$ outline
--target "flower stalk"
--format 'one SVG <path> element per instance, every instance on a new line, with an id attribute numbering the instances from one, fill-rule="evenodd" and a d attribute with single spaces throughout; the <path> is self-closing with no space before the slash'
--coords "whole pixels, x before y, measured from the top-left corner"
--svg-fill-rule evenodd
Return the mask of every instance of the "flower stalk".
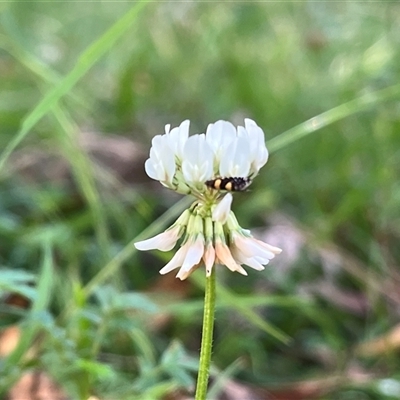
<path id="1" fill-rule="evenodd" d="M 215 292 L 216 285 L 215 268 L 213 268 L 211 272 L 210 276 L 206 277 L 205 297 L 204 306 L 203 321 L 202 336 L 200 356 L 199 369 L 196 388 L 195 400 L 206 400 L 208 383 L 212 349 L 213 334 L 216 291 Z"/>
<path id="2" fill-rule="evenodd" d="M 178 269 L 177 278 L 183 280 L 189 277 L 191 273 L 201 266 L 205 267 L 206 282 L 202 337 L 198 376 L 195 400 L 206 400 L 212 348 L 215 303 L 216 267 L 225 265 L 229 270 L 247 276 L 248 274 L 243 265 L 261 272 L 269 262 L 282 251 L 278 248 L 253 237 L 250 231 L 240 226 L 231 208 L 233 197 L 232 192 L 242 192 L 246 190 L 268 159 L 268 154 L 262 129 L 253 120 L 245 119 L 244 126 L 235 127 L 228 121 L 218 121 L 208 126 L 206 132 L 189 136 L 189 121 L 182 122 L 179 127 L 171 129 L 170 125 L 165 126 L 165 135 L 158 135 L 153 138 L 149 158 L 145 163 L 145 170 L 150 177 L 158 181 L 164 186 L 181 194 L 194 196 L 194 202 L 166 231 L 148 239 L 135 243 L 137 249 L 143 251 L 155 249 L 162 251 L 171 251 L 177 244 L 179 248 L 170 260 L 159 272 L 165 274 Z"/>

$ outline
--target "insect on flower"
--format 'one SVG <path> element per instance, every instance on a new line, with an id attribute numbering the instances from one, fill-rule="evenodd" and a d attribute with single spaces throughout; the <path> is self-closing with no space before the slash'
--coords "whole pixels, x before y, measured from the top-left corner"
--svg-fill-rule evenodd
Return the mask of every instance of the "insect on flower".
<path id="1" fill-rule="evenodd" d="M 248 188 L 251 183 L 251 178 L 236 177 L 220 178 L 221 177 L 210 180 L 205 182 L 206 186 L 216 190 L 220 190 L 236 192 L 244 191 Z"/>

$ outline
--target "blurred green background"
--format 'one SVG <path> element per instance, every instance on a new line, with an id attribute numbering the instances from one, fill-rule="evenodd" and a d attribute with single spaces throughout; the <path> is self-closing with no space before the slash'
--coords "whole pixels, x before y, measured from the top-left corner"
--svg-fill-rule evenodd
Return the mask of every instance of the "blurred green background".
<path id="1" fill-rule="evenodd" d="M 65 396 L 72 399 L 162 399 L 181 399 L 194 388 L 200 339 L 204 274 L 200 270 L 183 284 L 172 276 L 161 278 L 157 272 L 173 253 L 137 254 L 132 242 L 161 232 L 188 204 L 145 176 L 143 168 L 152 137 L 163 132 L 165 124 L 191 119 L 191 133 L 205 132 L 207 124 L 222 118 L 242 125 L 244 116 L 254 119 L 264 130 L 271 157 L 247 194 L 237 194 L 233 207 L 242 226 L 285 251 L 262 272 L 251 271 L 246 279 L 225 269 L 218 270 L 217 308 L 210 398 L 236 399 L 237 385 L 252 399 L 400 399 L 399 249 L 400 225 L 400 4 L 396 2 L 173 2 L 14 2 L 0 3 L 0 265 L 0 321 L 3 334 L 17 325 L 20 335 L 18 348 L 0 355 L 0 394 L 6 396 L 20 378 L 33 371 L 45 374 L 60 385 Z M 11 295 L 26 299 L 31 305 L 22 309 L 10 300 Z"/>

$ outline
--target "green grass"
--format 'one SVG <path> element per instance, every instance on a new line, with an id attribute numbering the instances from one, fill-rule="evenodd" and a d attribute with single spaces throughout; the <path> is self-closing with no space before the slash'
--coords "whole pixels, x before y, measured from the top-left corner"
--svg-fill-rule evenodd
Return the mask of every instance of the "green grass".
<path id="1" fill-rule="evenodd" d="M 0 323 L 3 328 L 18 321 L 24 332 L 17 350 L 0 361 L 0 392 L 3 396 L 25 371 L 41 368 L 58 381 L 73 399 L 86 399 L 92 394 L 105 399 L 156 399 L 175 390 L 190 390 L 195 382 L 201 323 L 204 276 L 199 270 L 190 280 L 185 298 L 152 290 L 159 278 L 158 270 L 171 254 L 137 254 L 132 243 L 162 231 L 186 207 L 188 202 L 140 179 L 144 166 L 137 160 L 113 170 L 77 143 L 83 131 L 95 132 L 102 138 L 126 137 L 149 150 L 151 137 L 162 132 L 165 124 L 190 119 L 192 132 L 199 132 L 219 118 L 241 124 L 243 117 L 253 118 L 264 129 L 271 158 L 247 194 L 236 196 L 233 207 L 242 226 L 275 232 L 283 222 L 294 239 L 285 243 L 282 261 L 277 258 L 264 273 L 251 272 L 247 278 L 219 270 L 213 363 L 213 396 L 222 390 L 224 379 L 232 378 L 255 387 L 277 390 L 294 381 L 340 375 L 348 378 L 350 365 L 372 375 L 367 381 L 342 381 L 317 399 L 396 399 L 391 393 L 399 382 L 399 360 L 395 350 L 366 358 L 354 351 L 361 342 L 388 333 L 398 322 L 396 286 L 398 281 L 400 222 L 400 137 L 399 100 L 400 56 L 397 3 L 314 2 L 280 3 L 173 3 L 129 2 L 32 3 L 8 2 L 0 7 L 0 293 L 21 292 L 33 302 L 27 311 L 0 304 Z M 148 323 L 168 314 L 172 318 L 162 328 Z M 32 359 L 25 355 L 35 342 L 36 354 Z M 56 174 L 61 165 L 69 172 Z M 298 245 L 292 257 L 290 247 Z"/>

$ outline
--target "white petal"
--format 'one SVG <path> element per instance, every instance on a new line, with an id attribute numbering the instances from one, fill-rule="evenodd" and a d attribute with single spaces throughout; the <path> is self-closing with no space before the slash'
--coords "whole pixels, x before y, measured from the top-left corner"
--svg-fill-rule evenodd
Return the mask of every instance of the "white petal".
<path id="1" fill-rule="evenodd" d="M 158 155 L 162 154 L 165 149 L 165 146 L 168 146 L 168 142 L 166 136 L 164 135 L 157 135 L 153 137 L 152 142 L 152 148 L 151 148 L 155 156 L 160 156 Z"/>
<path id="2" fill-rule="evenodd" d="M 243 138 L 247 141 L 249 141 L 249 136 L 247 130 L 242 126 L 238 126 L 237 129 L 237 135 L 239 138 Z"/>
<path id="3" fill-rule="evenodd" d="M 145 166 L 146 173 L 152 178 L 168 184 L 171 184 L 176 170 L 175 159 L 174 155 L 169 146 L 167 141 L 166 136 L 156 135 L 152 140 L 152 146 L 150 150 L 150 158 L 146 161 Z"/>
<path id="4" fill-rule="evenodd" d="M 185 120 L 180 124 L 179 128 L 180 136 L 186 140 L 188 138 L 189 134 L 189 132 L 190 120 Z"/>
<path id="5" fill-rule="evenodd" d="M 166 137 L 168 141 L 169 146 L 173 151 L 174 155 L 181 159 L 182 159 L 184 155 L 183 153 L 185 144 L 188 138 L 189 134 L 189 129 L 190 121 L 186 120 L 181 123 L 179 127 L 173 128 Z"/>
<path id="6" fill-rule="evenodd" d="M 258 261 L 253 258 L 249 258 L 242 262 L 242 263 L 258 271 L 261 271 L 265 269 L 264 265 L 268 264 L 269 263 L 262 264 L 258 262 Z"/>
<path id="7" fill-rule="evenodd" d="M 231 193 L 227 193 L 224 197 L 217 205 L 214 209 L 212 213 L 212 220 L 220 222 L 224 225 L 227 220 L 229 215 L 230 214 L 233 197 Z"/>
<path id="8" fill-rule="evenodd" d="M 282 251 L 283 250 L 275 246 L 273 246 L 267 243 L 260 240 L 254 238 L 254 239 L 260 246 L 264 247 L 271 252 L 277 255 L 278 253 L 279 255 Z"/>
<path id="9" fill-rule="evenodd" d="M 182 165 L 182 170 L 186 183 L 203 183 L 207 180 L 211 179 L 213 175 L 213 153 L 209 145 L 206 143 L 204 134 L 200 135 L 196 135 L 189 137 L 184 146 L 184 155 Z"/>
<path id="10" fill-rule="evenodd" d="M 159 180 L 159 176 L 158 172 L 157 167 L 154 166 L 154 160 L 153 160 L 149 158 L 149 159 L 146 160 L 145 165 L 145 171 L 147 175 L 151 178 L 155 180 Z"/>
<path id="11" fill-rule="evenodd" d="M 164 169 L 164 173 L 162 181 L 166 182 L 170 184 L 172 183 L 173 179 L 176 169 L 175 159 L 172 153 L 168 153 L 166 151 L 163 155 L 162 160 L 162 164 Z"/>
<path id="12" fill-rule="evenodd" d="M 255 121 L 249 118 L 245 118 L 244 120 L 245 124 L 245 127 L 247 131 L 250 131 L 257 128 L 261 130 L 261 128 L 259 128 Z"/>
<path id="13" fill-rule="evenodd" d="M 270 260 L 268 259 L 256 256 L 252 258 L 254 259 L 254 260 L 263 265 L 265 265 L 269 264 Z"/>
<path id="14" fill-rule="evenodd" d="M 207 245 L 206 246 L 205 251 L 203 255 L 203 260 L 205 265 L 206 271 L 206 276 L 210 276 L 213 267 L 216 262 L 215 255 L 215 250 L 212 244 L 211 243 Z"/>
<path id="15" fill-rule="evenodd" d="M 184 262 L 182 266 L 182 269 L 187 270 L 191 268 L 194 265 L 199 263 L 204 253 L 204 240 L 197 240 L 194 244 L 190 245 L 190 246 L 186 254 L 186 256 Z"/>
<path id="16" fill-rule="evenodd" d="M 247 257 L 259 257 L 269 259 L 273 259 L 275 256 L 275 254 L 266 248 L 257 243 L 257 241 L 253 238 L 248 238 L 238 234 L 233 233 L 233 241 L 238 250 L 243 253 Z"/>
<path id="17" fill-rule="evenodd" d="M 204 253 L 204 240 L 200 239 L 190 245 L 186 254 L 185 259 L 180 270 L 176 276 L 182 280 L 185 279 L 190 273 L 192 268 L 196 266 L 200 261 Z"/>
<path id="18" fill-rule="evenodd" d="M 209 145 L 212 149 L 214 153 L 215 158 L 214 162 L 218 165 L 225 149 L 229 147 L 230 143 L 236 139 L 236 131 L 235 127 L 231 123 L 227 121 L 219 120 L 213 124 L 209 124 L 207 128 L 206 135 L 206 140 Z"/>
<path id="19" fill-rule="evenodd" d="M 235 141 L 231 142 L 229 147 L 224 150 L 221 158 L 220 169 L 220 173 L 222 177 L 246 177 L 249 175 L 251 159 L 250 158 L 250 150 L 248 142 L 243 138 L 237 138 Z"/>
<path id="20" fill-rule="evenodd" d="M 146 240 L 140 241 L 135 243 L 134 246 L 139 250 L 144 251 L 148 250 L 157 249 L 161 251 L 168 251 L 172 249 L 181 235 L 180 232 L 180 228 L 181 227 L 177 226 L 173 228 L 166 231 Z"/>
<path id="21" fill-rule="evenodd" d="M 226 266 L 232 271 L 236 271 L 242 274 L 247 276 L 247 272 L 239 265 L 233 257 L 230 250 L 226 244 L 217 241 L 215 249 L 216 253 L 216 256 L 222 264 Z"/>
<path id="22" fill-rule="evenodd" d="M 240 264 L 244 264 L 256 270 L 260 271 L 265 269 L 263 265 L 264 263 L 264 265 L 268 264 L 269 261 L 265 262 L 259 262 L 261 261 L 256 258 L 258 257 L 245 257 L 241 252 L 236 249 L 238 248 L 232 248 L 231 251 L 233 256 Z"/>
<path id="23" fill-rule="evenodd" d="M 163 275 L 181 266 L 185 258 L 188 248 L 186 244 L 185 245 L 178 249 L 178 250 L 173 257 L 159 272 L 159 273 Z"/>
<path id="24" fill-rule="evenodd" d="M 265 145 L 265 136 L 262 130 L 253 120 L 249 119 L 245 119 L 245 125 L 249 140 L 250 147 L 251 151 L 252 165 L 252 169 L 256 174 L 262 166 L 267 162 L 268 158 L 268 151 Z"/>
<path id="25" fill-rule="evenodd" d="M 258 173 L 261 167 L 265 165 L 268 160 L 268 152 L 263 139 L 261 142 L 261 140 L 255 145 L 251 151 L 251 155 L 252 159 L 251 166 L 255 173 Z"/>

